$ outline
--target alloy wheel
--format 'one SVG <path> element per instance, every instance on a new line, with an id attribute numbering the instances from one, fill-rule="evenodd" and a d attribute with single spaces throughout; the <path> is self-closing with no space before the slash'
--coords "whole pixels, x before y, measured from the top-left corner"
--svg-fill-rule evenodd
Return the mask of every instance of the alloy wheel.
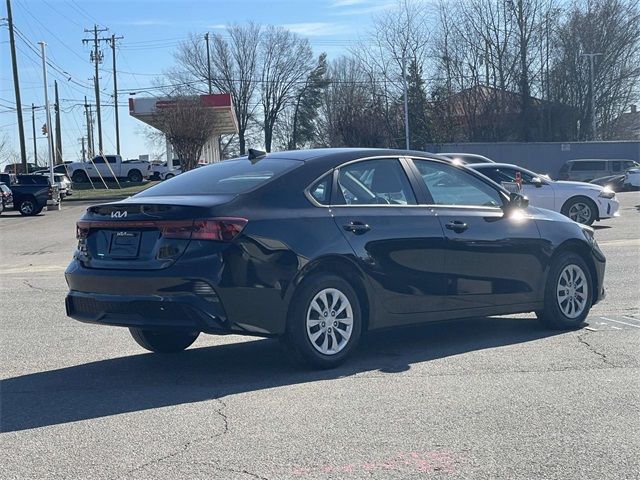
<path id="1" fill-rule="evenodd" d="M 348 343 L 353 329 L 353 309 L 346 295 L 336 288 L 326 288 L 317 293 L 313 298 L 307 311 L 306 328 L 308 338 L 315 349 L 325 355 L 335 355 L 344 349 Z"/>
<path id="2" fill-rule="evenodd" d="M 559 276 L 557 285 L 556 294 L 558 304 L 563 314 L 567 317 L 573 319 L 581 315 L 586 307 L 589 293 L 588 283 L 585 273 L 581 267 L 575 264 L 569 264 L 564 268 Z"/>
<path id="3" fill-rule="evenodd" d="M 586 224 L 590 219 L 592 214 L 591 207 L 587 204 L 583 202 L 577 202 L 572 205 L 569 209 L 568 215 L 572 220 L 582 224 Z"/>
<path id="4" fill-rule="evenodd" d="M 20 208 L 21 213 L 28 215 L 32 214 L 34 211 L 34 206 L 32 202 L 30 201 L 25 201 L 21 203 Z"/>

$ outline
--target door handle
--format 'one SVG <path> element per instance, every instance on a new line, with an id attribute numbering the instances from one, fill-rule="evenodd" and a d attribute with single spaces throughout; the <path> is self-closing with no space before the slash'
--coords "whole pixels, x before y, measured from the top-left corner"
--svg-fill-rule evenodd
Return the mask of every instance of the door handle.
<path id="1" fill-rule="evenodd" d="M 360 222 L 356 221 L 352 221 L 342 227 L 344 230 L 349 231 L 357 235 L 365 233 L 371 229 L 370 225 Z"/>
<path id="2" fill-rule="evenodd" d="M 446 224 L 445 227 L 450 230 L 452 230 L 457 233 L 461 233 L 468 229 L 468 224 L 464 222 L 455 220 L 457 221 L 452 221 Z"/>

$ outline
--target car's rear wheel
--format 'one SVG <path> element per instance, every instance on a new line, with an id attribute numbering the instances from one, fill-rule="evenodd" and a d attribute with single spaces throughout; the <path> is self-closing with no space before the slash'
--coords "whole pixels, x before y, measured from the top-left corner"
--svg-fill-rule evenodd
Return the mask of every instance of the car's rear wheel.
<path id="1" fill-rule="evenodd" d="M 199 332 L 162 331 L 156 331 L 137 328 L 128 328 L 134 340 L 142 347 L 152 352 L 165 353 L 170 353 L 182 351 L 189 347 L 199 337 Z"/>
<path id="2" fill-rule="evenodd" d="M 174 177 L 174 174 L 169 173 L 165 175 L 164 180 L 167 180 Z"/>
<path id="3" fill-rule="evenodd" d="M 580 224 L 591 225 L 597 219 L 598 213 L 597 207 L 593 201 L 585 197 L 575 197 L 568 200 L 563 206 L 561 211 L 561 213 Z"/>
<path id="4" fill-rule="evenodd" d="M 581 326 L 588 314 L 592 304 L 593 284 L 589 269 L 584 260 L 577 254 L 570 252 L 566 252 L 559 255 L 551 267 L 545 289 L 544 310 L 536 313 L 541 322 L 550 328 L 559 329 L 573 329 Z"/>
<path id="5" fill-rule="evenodd" d="M 136 170 L 133 170 L 128 173 L 127 179 L 130 182 L 138 183 L 143 181 L 143 177 L 140 171 Z"/>
<path id="6" fill-rule="evenodd" d="M 26 216 L 32 216 L 40 213 L 41 209 L 38 209 L 35 200 L 36 199 L 28 198 L 20 201 L 19 206 L 18 204 L 18 209 L 21 215 Z"/>
<path id="7" fill-rule="evenodd" d="M 362 322 L 360 302 L 354 289 L 343 279 L 337 276 L 323 273 L 308 278 L 300 287 L 294 298 L 287 324 L 286 340 L 291 351 L 297 359 L 311 366 L 322 368 L 332 368 L 341 364 L 357 346 L 361 334 Z"/>
<path id="8" fill-rule="evenodd" d="M 75 172 L 74 172 L 72 176 L 72 181 L 76 183 L 85 183 L 89 180 L 88 176 L 85 171 L 79 170 Z"/>

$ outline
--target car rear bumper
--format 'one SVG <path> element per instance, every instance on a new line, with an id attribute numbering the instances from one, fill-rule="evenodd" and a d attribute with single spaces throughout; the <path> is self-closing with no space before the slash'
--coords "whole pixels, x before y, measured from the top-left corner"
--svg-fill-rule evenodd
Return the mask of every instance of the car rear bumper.
<path id="1" fill-rule="evenodd" d="M 225 317 L 224 312 L 219 304 L 211 304 L 193 295 L 176 295 L 161 297 L 154 296 L 112 295 L 91 294 L 70 290 L 65 300 L 66 312 L 69 317 L 82 322 L 115 326 L 143 328 L 153 330 L 169 329 L 174 330 L 194 330 L 222 334 L 232 332 Z"/>

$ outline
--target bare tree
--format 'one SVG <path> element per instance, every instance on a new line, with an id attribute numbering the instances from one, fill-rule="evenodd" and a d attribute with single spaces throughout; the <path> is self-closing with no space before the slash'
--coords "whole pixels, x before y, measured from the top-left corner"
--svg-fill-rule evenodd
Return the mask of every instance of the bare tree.
<path id="1" fill-rule="evenodd" d="M 256 91 L 258 83 L 259 49 L 261 34 L 261 26 L 250 23 L 246 25 L 228 25 L 224 35 L 218 33 L 211 35 L 211 82 L 218 92 L 231 93 L 235 115 L 238 121 L 238 147 L 241 155 L 245 154 L 248 132 L 255 120 L 256 100 Z M 190 79 L 199 80 L 197 89 L 201 94 L 209 79 L 206 52 L 206 45 L 201 36 L 192 36 L 180 45 L 175 55 L 178 66 L 170 75 L 179 83 L 188 84 Z"/>
<path id="2" fill-rule="evenodd" d="M 297 87 L 305 82 L 313 68 L 313 57 L 309 42 L 286 29 L 279 27 L 270 26 L 263 32 L 260 50 L 262 63 L 261 67 L 260 90 L 263 115 L 264 141 L 266 151 L 271 151 L 275 125 L 283 109 L 294 100 Z"/>
<path id="3" fill-rule="evenodd" d="M 154 116 L 154 121 L 164 133 L 166 138 L 171 144 L 177 157 L 180 161 L 182 170 L 187 171 L 195 168 L 205 145 L 210 139 L 216 127 L 214 113 L 211 108 L 204 105 L 200 97 L 176 97 L 166 104 L 166 106 L 156 112 Z"/>

